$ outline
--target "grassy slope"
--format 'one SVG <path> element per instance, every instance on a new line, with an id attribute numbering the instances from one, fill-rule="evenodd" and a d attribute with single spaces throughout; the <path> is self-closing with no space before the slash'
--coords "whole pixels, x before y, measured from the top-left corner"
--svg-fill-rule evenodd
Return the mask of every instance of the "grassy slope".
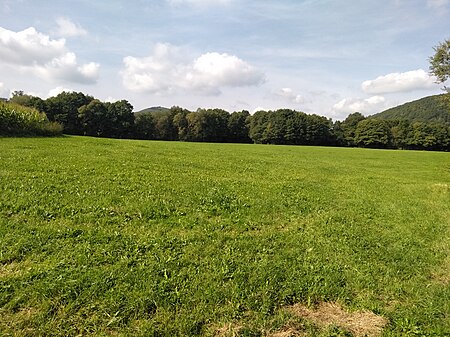
<path id="1" fill-rule="evenodd" d="M 450 328 L 449 250 L 450 158 L 448 153 L 331 148 L 180 143 L 114 140 L 68 137 L 60 139 L 0 139 L 0 334 L 29 335 L 127 334 L 132 335 L 211 335 L 217 327 L 230 323 L 243 326 L 242 335 L 255 336 L 291 323 L 292 317 L 280 310 L 282 306 L 298 302 L 337 301 L 351 310 L 369 309 L 390 319 L 385 336 L 404 334 L 444 335 Z M 300 322 L 311 335 L 329 335 L 304 322 Z"/>

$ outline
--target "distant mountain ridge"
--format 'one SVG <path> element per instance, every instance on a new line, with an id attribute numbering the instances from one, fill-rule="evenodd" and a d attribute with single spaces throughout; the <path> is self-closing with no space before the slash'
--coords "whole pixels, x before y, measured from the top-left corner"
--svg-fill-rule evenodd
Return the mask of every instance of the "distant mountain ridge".
<path id="1" fill-rule="evenodd" d="M 162 113 L 166 113 L 170 111 L 170 108 L 168 108 L 160 106 L 155 106 L 157 107 L 151 107 L 135 112 L 135 114 L 149 113 L 153 113 L 157 114 Z"/>
<path id="2" fill-rule="evenodd" d="M 369 118 L 386 119 L 399 119 L 408 120 L 412 122 L 442 123 L 450 126 L 450 94 L 441 94 L 426 97 L 410 102 L 398 106 L 370 116 Z"/>

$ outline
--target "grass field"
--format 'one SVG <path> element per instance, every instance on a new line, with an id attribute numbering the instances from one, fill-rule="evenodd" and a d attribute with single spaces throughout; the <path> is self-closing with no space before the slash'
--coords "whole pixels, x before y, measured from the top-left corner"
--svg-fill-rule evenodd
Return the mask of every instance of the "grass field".
<path id="1" fill-rule="evenodd" d="M 27 139 L 0 138 L 0 335 L 5 336 L 234 336 L 350 336 L 359 334 L 339 323 L 323 324 L 292 309 L 302 305 L 303 312 L 331 305 L 348 313 L 369 312 L 386 320 L 382 336 L 444 336 L 450 333 L 450 153 L 358 149 L 161 142 L 64 137 L 55 139 Z"/>

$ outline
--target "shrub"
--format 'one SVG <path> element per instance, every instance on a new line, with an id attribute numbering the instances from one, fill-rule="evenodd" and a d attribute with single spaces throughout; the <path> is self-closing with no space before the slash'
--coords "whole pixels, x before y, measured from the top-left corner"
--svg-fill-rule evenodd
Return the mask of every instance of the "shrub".
<path id="1" fill-rule="evenodd" d="M 30 108 L 15 104 L 10 103 L 0 102 L 0 136 L 57 136 L 62 134 L 63 127 L 58 123 L 49 121 L 46 115 L 33 108 Z"/>

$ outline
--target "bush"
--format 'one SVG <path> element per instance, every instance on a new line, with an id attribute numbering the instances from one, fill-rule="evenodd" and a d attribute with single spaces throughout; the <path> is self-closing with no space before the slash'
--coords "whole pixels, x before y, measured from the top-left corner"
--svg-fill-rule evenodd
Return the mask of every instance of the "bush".
<path id="1" fill-rule="evenodd" d="M 49 121 L 46 115 L 33 108 L 30 108 L 15 104 L 10 103 L 0 102 L 0 136 L 58 136 L 62 134 L 63 127 L 58 123 Z"/>

